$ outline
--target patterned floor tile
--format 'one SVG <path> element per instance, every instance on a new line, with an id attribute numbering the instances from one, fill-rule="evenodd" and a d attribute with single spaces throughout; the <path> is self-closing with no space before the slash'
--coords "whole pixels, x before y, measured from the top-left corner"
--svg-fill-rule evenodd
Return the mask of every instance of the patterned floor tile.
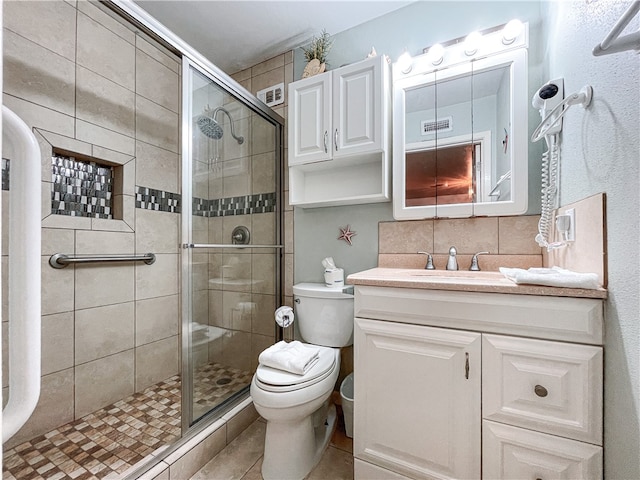
<path id="1" fill-rule="evenodd" d="M 3 458 L 3 480 L 56 480 L 71 479 L 78 480 L 102 478 L 115 472 L 122 473 L 161 446 L 171 443 L 180 437 L 181 429 L 181 377 L 177 375 L 133 395 L 5 451 Z M 251 381 L 251 373 L 216 364 L 205 364 L 194 371 L 194 409 L 199 416 L 228 398 Z"/>

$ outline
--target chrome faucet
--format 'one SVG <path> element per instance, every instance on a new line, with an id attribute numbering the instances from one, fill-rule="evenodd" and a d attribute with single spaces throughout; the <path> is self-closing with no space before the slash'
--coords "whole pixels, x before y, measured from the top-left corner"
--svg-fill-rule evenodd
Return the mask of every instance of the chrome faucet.
<path id="1" fill-rule="evenodd" d="M 457 251 L 455 247 L 451 246 L 449 250 L 449 257 L 446 266 L 446 270 L 458 270 L 458 265 L 456 255 L 457 255 Z"/>
<path id="2" fill-rule="evenodd" d="M 433 259 L 431 254 L 427 252 L 421 251 L 416 252 L 419 254 L 423 254 L 427 255 L 427 262 L 424 268 L 428 270 L 435 270 L 435 268 L 433 264 Z"/>
<path id="3" fill-rule="evenodd" d="M 479 271 L 481 270 L 479 266 L 478 260 L 478 256 L 484 254 L 489 254 L 489 252 L 487 251 L 482 251 L 484 252 L 479 252 L 473 255 L 471 262 L 471 264 L 469 270 L 472 271 Z"/>

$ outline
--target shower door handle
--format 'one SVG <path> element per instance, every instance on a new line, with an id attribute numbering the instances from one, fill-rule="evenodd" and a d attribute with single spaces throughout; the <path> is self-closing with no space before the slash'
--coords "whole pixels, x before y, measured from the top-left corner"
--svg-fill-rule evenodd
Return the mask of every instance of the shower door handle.
<path id="1" fill-rule="evenodd" d="M 325 130 L 324 137 L 324 149 L 325 153 L 328 153 L 328 132 L 329 131 Z"/>
<path id="2" fill-rule="evenodd" d="M 9 214 L 9 313 L 9 400 L 2 414 L 2 439 L 3 443 L 13 436 L 27 421 L 35 409 L 40 395 L 41 353 L 41 186 L 41 155 L 38 143 L 30 128 L 15 114 L 3 105 L 2 114 L 5 146 L 9 147 L 11 167 Z"/>
<path id="3" fill-rule="evenodd" d="M 272 245 L 250 244 L 194 244 L 187 243 L 183 244 L 183 249 L 195 249 L 218 248 L 240 248 L 238 249 L 255 248 L 259 249 L 262 248 L 270 248 L 281 249 L 285 247 L 282 245 Z"/>

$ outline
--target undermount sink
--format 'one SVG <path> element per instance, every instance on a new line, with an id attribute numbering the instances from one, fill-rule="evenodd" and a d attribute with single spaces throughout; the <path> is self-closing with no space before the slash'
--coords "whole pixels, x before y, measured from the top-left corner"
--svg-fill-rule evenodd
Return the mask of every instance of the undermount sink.
<path id="1" fill-rule="evenodd" d="M 413 271 L 409 274 L 410 276 L 425 277 L 437 277 L 445 279 L 447 278 L 482 279 L 500 279 L 505 277 L 500 272 L 492 271 L 470 271 L 460 270 L 456 271 L 452 270 L 420 270 L 418 271 Z"/>

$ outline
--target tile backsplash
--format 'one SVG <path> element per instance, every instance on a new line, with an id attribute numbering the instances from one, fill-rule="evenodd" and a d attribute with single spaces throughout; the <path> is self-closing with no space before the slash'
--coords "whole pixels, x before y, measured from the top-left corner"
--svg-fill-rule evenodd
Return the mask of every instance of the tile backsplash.
<path id="1" fill-rule="evenodd" d="M 556 209 L 555 215 L 561 215 L 574 208 L 575 214 L 575 240 L 565 247 L 553 250 L 544 256 L 544 266 L 557 266 L 579 272 L 598 274 L 601 284 L 606 288 L 608 283 L 607 266 L 606 217 L 606 197 L 604 193 L 600 193 Z M 551 235 L 554 240 L 560 240 L 559 236 L 555 231 L 555 222 L 552 223 Z"/>
<path id="2" fill-rule="evenodd" d="M 416 252 L 421 251 L 432 254 L 436 269 L 445 269 L 449 248 L 456 246 L 459 269 L 469 269 L 472 255 L 481 252 L 490 252 L 479 258 L 480 268 L 484 270 L 496 270 L 501 266 L 525 268 L 542 266 L 542 253 L 534 238 L 537 232 L 538 216 L 514 216 L 510 217 L 483 217 L 459 219 L 437 219 L 379 223 L 379 235 L 378 266 L 397 268 L 425 268 L 426 256 Z"/>

